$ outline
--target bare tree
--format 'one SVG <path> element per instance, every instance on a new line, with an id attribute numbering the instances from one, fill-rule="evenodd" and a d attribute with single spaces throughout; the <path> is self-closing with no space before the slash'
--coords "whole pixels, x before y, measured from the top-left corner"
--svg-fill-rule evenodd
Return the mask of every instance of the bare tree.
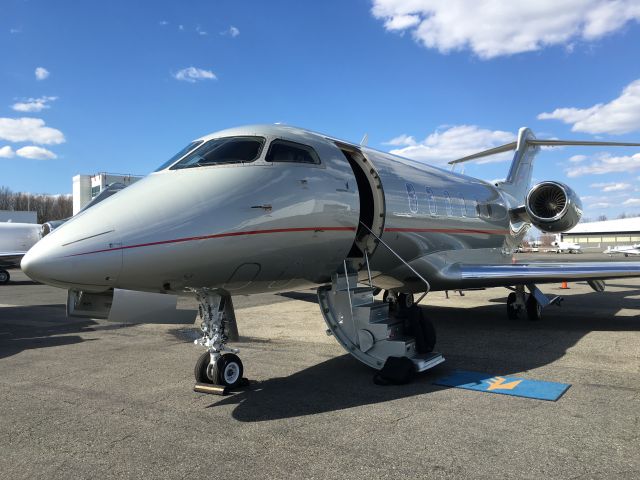
<path id="1" fill-rule="evenodd" d="M 15 193 L 11 191 L 8 187 L 0 186 L 0 210 L 21 211 L 37 211 L 37 223 L 43 223 L 55 220 L 59 220 L 71 217 L 73 213 L 73 204 L 71 195 L 59 195 L 35 194 L 19 192 Z"/>

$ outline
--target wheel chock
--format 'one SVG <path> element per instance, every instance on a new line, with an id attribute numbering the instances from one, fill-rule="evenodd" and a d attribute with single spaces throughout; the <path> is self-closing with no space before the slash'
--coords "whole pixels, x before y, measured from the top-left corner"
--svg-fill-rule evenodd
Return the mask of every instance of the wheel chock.
<path id="1" fill-rule="evenodd" d="M 222 396 L 227 395 L 228 391 L 228 387 L 220 385 L 209 384 L 203 383 L 196 383 L 194 387 L 194 391 L 200 393 L 213 394 Z"/>
<path id="2" fill-rule="evenodd" d="M 250 382 L 247 378 L 242 378 L 240 385 L 234 388 L 231 388 L 227 386 L 214 384 L 202 383 L 196 383 L 194 386 L 194 392 L 224 396 L 232 392 L 245 387 L 249 386 Z"/>

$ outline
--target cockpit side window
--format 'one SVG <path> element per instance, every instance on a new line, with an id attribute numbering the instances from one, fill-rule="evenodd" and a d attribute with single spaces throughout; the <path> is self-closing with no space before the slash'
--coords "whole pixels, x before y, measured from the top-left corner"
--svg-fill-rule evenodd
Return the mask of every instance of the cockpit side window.
<path id="1" fill-rule="evenodd" d="M 214 165 L 253 162 L 260 156 L 265 140 L 263 137 L 244 136 L 240 137 L 229 137 L 213 139 L 207 142 L 182 160 L 171 167 L 171 170 Z"/>
<path id="2" fill-rule="evenodd" d="M 320 160 L 315 150 L 311 147 L 306 145 L 284 140 L 274 140 L 271 144 L 265 159 L 268 162 L 282 162 L 293 163 L 316 164 L 320 164 Z"/>
<path id="3" fill-rule="evenodd" d="M 187 154 L 192 151 L 203 143 L 203 140 L 198 140 L 190 143 L 155 170 L 157 172 L 165 169 Z"/>

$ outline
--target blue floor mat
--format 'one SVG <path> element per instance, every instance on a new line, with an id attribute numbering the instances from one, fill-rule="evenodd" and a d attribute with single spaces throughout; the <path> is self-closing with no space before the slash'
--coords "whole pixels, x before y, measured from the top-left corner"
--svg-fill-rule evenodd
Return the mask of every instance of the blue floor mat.
<path id="1" fill-rule="evenodd" d="M 551 401 L 556 401 L 566 392 L 571 385 L 562 383 L 541 381 L 508 376 L 497 376 L 480 372 L 456 370 L 450 374 L 432 382 L 437 385 L 459 388 L 478 391 Z"/>

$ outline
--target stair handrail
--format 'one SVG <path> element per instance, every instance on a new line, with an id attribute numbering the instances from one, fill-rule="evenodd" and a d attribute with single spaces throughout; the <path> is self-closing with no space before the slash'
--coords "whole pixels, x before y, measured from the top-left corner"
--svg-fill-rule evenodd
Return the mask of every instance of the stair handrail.
<path id="1" fill-rule="evenodd" d="M 366 247 L 364 251 L 365 260 L 367 268 L 368 277 L 369 285 L 372 289 L 373 288 L 372 279 L 369 261 L 368 253 L 366 249 Z"/>
<path id="2" fill-rule="evenodd" d="M 421 275 L 406 261 L 387 244 L 377 235 L 365 224 L 361 221 L 359 223 L 385 247 L 399 260 L 417 276 L 427 287 L 426 292 L 427 294 L 431 288 L 429 282 Z"/>
<path id="3" fill-rule="evenodd" d="M 346 259 L 343 261 L 343 265 L 346 283 L 347 287 L 347 291 L 350 309 L 351 315 L 353 318 L 353 305 L 351 297 L 351 289 L 349 281 L 349 276 L 347 268 L 347 264 Z"/>

